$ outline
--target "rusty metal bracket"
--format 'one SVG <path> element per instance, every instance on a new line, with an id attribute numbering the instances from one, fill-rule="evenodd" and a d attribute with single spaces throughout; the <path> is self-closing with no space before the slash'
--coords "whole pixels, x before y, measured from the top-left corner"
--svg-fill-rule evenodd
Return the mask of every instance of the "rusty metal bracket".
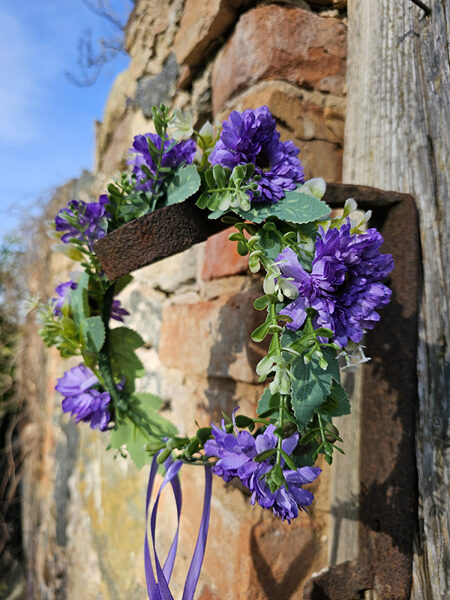
<path id="1" fill-rule="evenodd" d="M 394 255 L 395 266 L 390 283 L 393 293 L 391 302 L 383 311 L 383 325 L 367 335 L 366 343 L 371 362 L 364 366 L 361 417 L 362 442 L 360 450 L 360 481 L 358 555 L 355 560 L 334 566 L 308 581 L 304 589 L 304 600 L 347 600 L 363 598 L 366 590 L 375 590 L 377 600 L 409 599 L 411 585 L 413 532 L 417 516 L 417 489 L 414 443 L 415 413 L 417 402 L 416 359 L 417 337 L 417 314 L 420 274 L 420 253 L 417 210 L 411 196 L 357 185 L 329 184 L 324 199 L 332 208 L 342 206 L 348 197 L 354 197 L 360 208 L 374 211 L 371 223 L 381 231 L 385 240 L 383 250 Z M 189 202 L 162 208 L 122 227 L 97 242 L 95 250 L 108 277 L 112 280 L 141 267 L 182 251 L 229 226 L 218 221 L 209 220 L 206 213 Z"/>
<path id="2" fill-rule="evenodd" d="M 381 231 L 385 240 L 383 251 L 391 253 L 396 261 L 390 284 L 393 291 L 391 303 L 383 309 L 382 326 L 368 333 L 365 341 L 371 362 L 364 366 L 361 402 L 361 439 L 359 472 L 360 476 L 358 555 L 355 560 L 331 567 L 308 581 L 304 589 L 303 600 L 349 600 L 367 597 L 365 591 L 373 591 L 377 600 L 406 600 L 410 598 L 413 550 L 413 534 L 417 518 L 417 482 L 414 439 L 417 398 L 416 354 L 417 350 L 417 317 L 420 286 L 420 252 L 417 212 L 413 198 L 408 195 L 359 187 L 349 194 L 356 199 L 359 206 L 373 211 L 371 223 Z M 333 207 L 341 205 L 353 186 L 342 186 L 343 193 L 327 199 Z"/>

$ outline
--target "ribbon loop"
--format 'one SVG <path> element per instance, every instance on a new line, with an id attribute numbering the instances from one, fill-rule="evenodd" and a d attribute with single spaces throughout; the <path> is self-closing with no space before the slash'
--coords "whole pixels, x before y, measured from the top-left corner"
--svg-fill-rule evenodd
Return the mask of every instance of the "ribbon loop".
<path id="1" fill-rule="evenodd" d="M 170 456 L 164 464 L 166 473 L 156 497 L 151 511 L 150 524 L 156 576 L 152 565 L 148 537 L 148 522 L 152 493 L 158 467 L 156 455 L 152 461 L 147 489 L 145 514 L 146 518 L 146 525 L 144 545 L 144 559 L 147 589 L 149 600 L 174 600 L 169 587 L 170 580 L 172 573 L 177 550 L 182 506 L 182 495 L 178 473 L 182 465 L 182 461 L 173 461 Z M 205 466 L 205 486 L 202 516 L 195 548 L 185 583 L 182 600 L 193 600 L 203 561 L 205 551 L 209 525 L 212 484 L 212 476 L 210 468 Z M 177 509 L 177 528 L 163 567 L 161 565 L 156 548 L 156 524 L 157 512 L 162 491 L 170 482 Z"/>

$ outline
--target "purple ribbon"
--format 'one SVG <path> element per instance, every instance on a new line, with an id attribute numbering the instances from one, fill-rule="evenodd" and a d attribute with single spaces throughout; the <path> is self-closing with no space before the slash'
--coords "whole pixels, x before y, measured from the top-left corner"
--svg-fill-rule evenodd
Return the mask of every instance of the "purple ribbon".
<path id="1" fill-rule="evenodd" d="M 146 525 L 144 549 L 144 557 L 146 580 L 148 595 L 150 600 L 174 600 L 169 588 L 170 581 L 177 550 L 182 504 L 182 495 L 178 473 L 182 465 L 181 461 L 174 461 L 169 457 L 164 464 L 166 470 L 166 474 L 157 494 L 151 513 L 150 526 L 156 574 L 156 579 L 152 565 L 148 537 L 148 519 L 150 504 L 154 482 L 158 468 L 158 464 L 155 455 L 151 466 L 147 491 L 146 504 Z M 203 509 L 196 545 L 185 583 L 182 600 L 193 600 L 205 552 L 209 523 L 212 483 L 212 476 L 210 468 L 205 466 L 205 487 Z M 164 488 L 169 482 L 171 485 L 177 509 L 177 528 L 163 567 L 161 565 L 156 549 L 156 523 L 157 511 L 161 494 Z"/>

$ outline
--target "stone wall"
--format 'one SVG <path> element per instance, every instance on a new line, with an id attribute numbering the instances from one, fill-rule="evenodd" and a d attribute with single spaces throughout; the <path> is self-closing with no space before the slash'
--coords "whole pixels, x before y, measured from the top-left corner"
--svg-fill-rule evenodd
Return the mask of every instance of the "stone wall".
<path id="1" fill-rule="evenodd" d="M 199 127 L 206 119 L 224 119 L 232 109 L 244 110 L 266 104 L 276 117 L 283 139 L 292 139 L 300 148 L 307 176 L 322 176 L 331 181 L 340 181 L 345 103 L 345 69 L 346 47 L 345 0 L 323 0 L 274 2 L 243 0 L 137 0 L 126 31 L 126 47 L 132 59 L 128 70 L 119 75 L 109 95 L 102 123 L 97 123 L 95 176 L 85 176 L 84 181 L 69 184 L 51 201 L 53 213 L 73 195 L 84 193 L 95 196 L 104 182 L 125 166 L 127 151 L 135 134 L 153 130 L 149 118 L 151 105 L 162 102 L 192 112 Z M 146 598 L 143 560 L 144 502 L 148 469 L 138 472 L 130 462 L 105 450 L 109 440 L 86 427 L 77 427 L 60 412 L 60 399 L 53 391 L 56 380 L 70 365 L 52 352 L 38 350 L 35 331 L 29 330 L 27 341 L 36 351 L 24 357 L 22 370 L 40 381 L 27 391 L 33 417 L 23 434 L 30 452 L 24 486 L 25 543 L 28 555 L 29 598 L 81 600 L 135 600 Z M 136 272 L 134 281 L 121 296 L 131 314 L 126 323 L 140 331 L 147 345 L 140 352 L 147 371 L 140 388 L 159 394 L 166 400 L 165 409 L 182 433 L 193 433 L 195 421 L 204 426 L 239 405 L 243 413 L 253 413 L 261 390 L 253 371 L 262 349 L 248 340 L 261 315 L 251 309 L 253 298 L 260 294 L 261 279 L 248 274 L 246 260 L 238 256 L 225 231 L 185 252 Z M 249 505 L 249 496 L 233 483 L 226 485 L 216 477 L 214 482 L 210 536 L 197 596 L 201 600 L 284 600 L 301 597 L 302 586 L 311 574 L 327 565 L 330 478 L 327 464 L 312 489 L 317 497 L 312 509 L 290 525 L 280 522 L 267 511 Z M 173 597 L 180 598 L 197 531 L 203 483 L 201 470 L 184 468 L 181 475 L 185 502 L 179 554 L 173 576 Z M 34 279 L 34 288 L 48 297 L 54 284 L 64 279 L 69 265 L 45 253 L 46 270 Z M 161 505 L 159 545 L 166 549 L 174 525 L 174 508 L 169 500 Z"/>

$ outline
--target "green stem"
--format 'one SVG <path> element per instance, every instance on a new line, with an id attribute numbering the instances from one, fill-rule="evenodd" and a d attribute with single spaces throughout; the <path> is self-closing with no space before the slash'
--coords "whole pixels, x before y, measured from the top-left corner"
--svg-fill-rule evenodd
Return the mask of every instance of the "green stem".
<path id="1" fill-rule="evenodd" d="M 322 420 L 321 416 L 318 412 L 317 414 L 318 420 L 322 444 L 325 444 L 326 442 Z"/>
<path id="2" fill-rule="evenodd" d="M 283 431 L 284 422 L 285 396 L 280 394 L 279 415 L 279 428 Z M 282 355 L 281 343 L 280 342 L 279 333 L 275 332 L 273 335 L 275 354 L 281 357 Z M 269 306 L 269 317 L 272 325 L 278 325 L 275 306 L 274 302 L 271 302 Z M 282 452 L 282 436 L 279 436 L 277 444 L 276 464 L 281 465 Z"/>

